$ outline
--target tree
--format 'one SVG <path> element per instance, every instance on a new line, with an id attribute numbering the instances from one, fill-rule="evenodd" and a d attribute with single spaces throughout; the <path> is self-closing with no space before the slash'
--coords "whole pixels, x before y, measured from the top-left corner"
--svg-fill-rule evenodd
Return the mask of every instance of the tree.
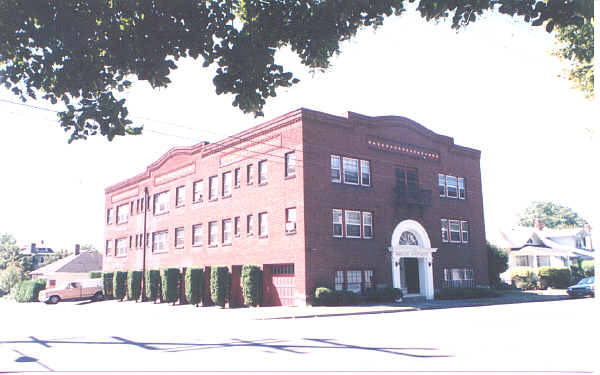
<path id="1" fill-rule="evenodd" d="M 307 0 L 303 1 L 227 0 L 185 1 L 159 0 L 110 0 L 52 1 L 0 0 L 0 82 L 23 100 L 40 96 L 52 103 L 63 102 L 67 109 L 59 113 L 59 124 L 70 133 L 69 142 L 100 133 L 111 141 L 116 135 L 141 134 L 142 126 L 132 126 L 124 100 L 114 95 L 130 87 L 130 76 L 148 82 L 154 88 L 168 86 L 170 71 L 177 68 L 176 61 L 181 58 L 202 58 L 204 68 L 216 64 L 216 75 L 213 81 L 217 94 L 230 93 L 234 95 L 233 105 L 245 112 L 261 115 L 266 99 L 275 96 L 277 88 L 290 86 L 299 81 L 275 61 L 275 51 L 286 46 L 296 53 L 303 64 L 312 69 L 326 69 L 332 56 L 339 52 L 340 43 L 353 37 L 360 28 L 381 26 L 386 16 L 399 15 L 405 10 L 403 0 Z M 556 27 L 579 27 L 593 18 L 593 0 L 418 0 L 418 12 L 429 21 L 452 17 L 452 27 L 457 29 L 475 21 L 483 12 L 493 11 L 512 16 L 517 16 L 534 26 L 544 25 L 549 33 Z"/>
<path id="2" fill-rule="evenodd" d="M 20 265 L 23 257 L 20 253 L 20 249 L 16 244 L 16 239 L 11 235 L 6 233 L 1 235 L 0 236 L 0 270 L 3 270 L 7 268 L 12 265 Z"/>
<path id="3" fill-rule="evenodd" d="M 504 272 L 508 269 L 508 261 L 509 257 L 507 252 L 488 242 L 486 243 L 488 258 L 488 272 L 489 280 L 491 285 L 496 287 L 500 286 L 501 282 L 499 275 Z"/>
<path id="4" fill-rule="evenodd" d="M 594 27 L 593 22 L 588 22 L 580 26 L 569 25 L 571 26 L 558 27 L 556 30 L 556 40 L 562 46 L 552 54 L 570 62 L 571 68 L 567 71 L 566 78 L 572 82 L 575 88 L 583 92 L 587 98 L 593 99 L 594 95 Z"/>
<path id="5" fill-rule="evenodd" d="M 519 225 L 531 227 L 534 226 L 534 221 L 535 219 L 539 220 L 543 227 L 558 229 L 572 227 L 581 227 L 587 222 L 570 208 L 549 202 L 534 201 L 525 210 L 521 216 L 519 221 Z"/>
<path id="6" fill-rule="evenodd" d="M 9 293 L 16 284 L 25 278 L 24 271 L 15 265 L 10 265 L 5 269 L 0 272 L 0 295 L 4 294 Z"/>

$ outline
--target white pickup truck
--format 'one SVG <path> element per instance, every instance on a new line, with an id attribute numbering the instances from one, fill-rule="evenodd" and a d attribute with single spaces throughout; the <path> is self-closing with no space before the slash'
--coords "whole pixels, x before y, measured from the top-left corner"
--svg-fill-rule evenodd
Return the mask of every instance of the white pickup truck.
<path id="1" fill-rule="evenodd" d="M 55 304 L 62 300 L 69 300 L 90 299 L 93 301 L 103 300 L 102 287 L 102 283 L 101 279 L 88 279 L 90 280 L 71 281 L 61 287 L 41 290 L 38 297 L 40 302 L 44 302 L 50 304 Z"/>

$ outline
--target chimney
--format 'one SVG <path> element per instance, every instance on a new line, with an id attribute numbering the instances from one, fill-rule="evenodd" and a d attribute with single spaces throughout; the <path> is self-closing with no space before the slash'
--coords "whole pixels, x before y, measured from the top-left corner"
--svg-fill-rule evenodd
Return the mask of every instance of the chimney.
<path id="1" fill-rule="evenodd" d="M 542 224 L 539 219 L 535 218 L 534 221 L 534 226 L 536 229 L 541 231 L 543 229 Z"/>
<path id="2" fill-rule="evenodd" d="M 75 255 L 79 255 L 80 253 L 80 246 L 79 244 L 75 244 Z"/>

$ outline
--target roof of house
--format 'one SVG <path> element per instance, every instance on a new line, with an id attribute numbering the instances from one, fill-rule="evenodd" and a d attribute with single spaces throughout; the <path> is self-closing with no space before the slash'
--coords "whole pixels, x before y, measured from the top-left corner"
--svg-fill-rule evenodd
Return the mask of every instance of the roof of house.
<path id="1" fill-rule="evenodd" d="M 531 227 L 516 227 L 509 230 L 500 230 L 501 240 L 500 247 L 508 248 L 521 254 L 535 251 L 540 252 L 540 251 L 570 254 L 573 254 L 569 256 L 577 256 L 585 258 L 594 258 L 594 251 L 561 244 L 553 240 L 553 238 L 566 237 L 573 237 L 580 233 L 584 229 L 580 228 L 575 228 L 556 230 L 547 229 L 541 230 Z M 528 251 L 521 251 L 526 249 Z"/>
<path id="2" fill-rule="evenodd" d="M 88 252 L 90 251 L 85 251 L 78 254 L 73 254 L 49 264 L 31 272 L 31 274 L 39 275 L 50 274 L 59 272 L 82 273 L 93 271 L 98 271 L 102 269 L 102 255 L 96 251 Z"/>
<path id="3" fill-rule="evenodd" d="M 21 250 L 21 254 L 26 255 L 38 255 L 53 254 L 55 253 L 53 249 L 51 248 L 46 247 L 42 248 L 36 248 L 32 250 L 30 247 L 27 247 Z"/>

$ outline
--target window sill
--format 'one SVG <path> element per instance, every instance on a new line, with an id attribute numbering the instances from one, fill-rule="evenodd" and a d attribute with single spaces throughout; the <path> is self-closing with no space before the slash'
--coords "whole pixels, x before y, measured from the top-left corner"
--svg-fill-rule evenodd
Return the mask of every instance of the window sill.
<path id="1" fill-rule="evenodd" d="M 222 196 L 222 199 L 228 199 L 232 197 L 231 193 L 230 195 L 224 196 Z"/>
<path id="2" fill-rule="evenodd" d="M 268 185 L 268 182 L 261 182 L 257 185 L 259 186 L 263 186 Z"/>
<path id="3" fill-rule="evenodd" d="M 116 223 L 116 225 L 121 225 L 126 224 L 129 222 L 127 221 L 123 222 Z"/>
<path id="4" fill-rule="evenodd" d="M 181 205 L 176 205 L 175 208 L 180 208 L 185 207 L 185 204 L 179 204 Z"/>
<path id="5" fill-rule="evenodd" d="M 295 179 L 296 177 L 295 173 L 294 175 L 286 176 L 283 178 L 286 180 Z"/>
<path id="6" fill-rule="evenodd" d="M 204 201 L 201 199 L 199 200 L 191 202 L 194 204 L 201 203 Z"/>
<path id="7" fill-rule="evenodd" d="M 179 246 L 175 247 L 175 250 L 183 250 L 186 248 L 183 246 Z"/>
<path id="8" fill-rule="evenodd" d="M 255 235 L 253 233 L 249 233 L 248 232 L 247 237 L 252 237 Z"/>
<path id="9" fill-rule="evenodd" d="M 225 247 L 232 246 L 232 243 L 230 242 L 228 243 L 223 243 L 222 246 Z"/>
<path id="10" fill-rule="evenodd" d="M 247 182 L 246 185 L 251 185 L 255 184 L 251 181 L 252 182 Z"/>
<path id="11" fill-rule="evenodd" d="M 240 185 L 234 185 L 233 188 L 235 189 L 239 189 L 240 187 Z"/>
<path id="12" fill-rule="evenodd" d="M 218 198 L 211 198 L 213 199 L 209 199 L 208 202 L 214 202 L 218 201 Z"/>
<path id="13" fill-rule="evenodd" d="M 297 231 L 293 230 L 295 231 L 286 231 L 286 233 L 284 234 L 289 235 L 293 235 L 297 234 Z"/>
<path id="14" fill-rule="evenodd" d="M 158 251 L 152 251 L 152 254 L 163 254 L 168 253 L 168 250 L 162 250 Z"/>
<path id="15" fill-rule="evenodd" d="M 193 244 L 192 247 L 199 248 L 203 246 L 202 244 Z"/>
<path id="16" fill-rule="evenodd" d="M 216 248 L 219 246 L 216 244 L 211 244 L 213 245 L 208 245 L 208 248 Z"/>
<path id="17" fill-rule="evenodd" d="M 126 258 L 127 256 L 127 254 L 123 254 L 125 255 L 116 255 L 113 257 L 118 258 Z"/>
<path id="18" fill-rule="evenodd" d="M 163 211 L 165 212 L 155 213 L 154 212 L 154 216 L 160 216 L 164 215 L 169 214 L 170 211 Z"/>
<path id="19" fill-rule="evenodd" d="M 268 238 L 268 235 L 259 235 L 258 237 L 259 239 L 263 239 Z"/>

